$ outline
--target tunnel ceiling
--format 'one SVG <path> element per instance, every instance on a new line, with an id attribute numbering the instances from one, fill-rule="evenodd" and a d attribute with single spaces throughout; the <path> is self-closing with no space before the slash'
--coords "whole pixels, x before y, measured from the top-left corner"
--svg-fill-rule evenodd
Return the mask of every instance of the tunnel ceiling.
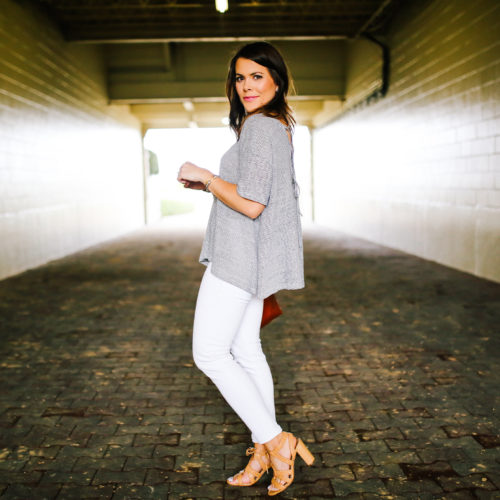
<path id="1" fill-rule="evenodd" d="M 220 126 L 228 111 L 224 88 L 228 60 L 243 40 L 269 39 L 281 50 L 291 69 L 297 92 L 290 100 L 299 123 L 313 127 L 321 126 L 381 87 L 382 59 L 380 46 L 362 38 L 364 33 L 382 35 L 404 0 L 228 0 L 229 10 L 222 14 L 216 11 L 215 0 L 30 0 L 45 9 L 68 42 L 100 45 L 105 64 L 108 95 L 110 104 L 128 105 L 141 122 L 144 129 L 156 127 Z"/>
<path id="2" fill-rule="evenodd" d="M 254 38 L 283 38 L 290 39 L 313 38 L 352 38 L 369 29 L 373 29 L 389 12 L 388 5 L 396 2 L 389 0 L 229 0 L 229 10 L 223 14 L 216 11 L 214 0 L 38 0 L 48 7 L 67 40 L 86 42 L 96 41 L 103 42 L 162 40 L 232 40 Z"/>

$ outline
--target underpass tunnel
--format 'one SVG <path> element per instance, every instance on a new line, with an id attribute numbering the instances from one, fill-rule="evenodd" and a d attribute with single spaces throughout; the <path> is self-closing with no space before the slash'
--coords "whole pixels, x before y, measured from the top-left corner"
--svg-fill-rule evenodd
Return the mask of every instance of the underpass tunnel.
<path id="1" fill-rule="evenodd" d="M 217 13 L 213 0 L 196 3 L 185 1 L 162 4 L 146 1 L 106 2 L 47 0 L 4 0 L 0 8 L 0 190 L 0 278 L 5 278 L 143 226 L 157 217 L 148 203 L 152 172 L 143 137 L 153 129 L 195 127 L 224 127 L 228 111 L 224 91 L 227 64 L 236 47 L 248 40 L 267 39 L 277 46 L 288 61 L 297 91 L 290 99 L 299 127 L 307 127 L 304 161 L 296 165 L 306 217 L 319 224 L 495 281 L 500 279 L 500 4 L 495 0 L 441 2 L 437 0 L 380 0 L 341 2 L 315 1 L 253 2 L 230 1 L 227 13 Z"/>

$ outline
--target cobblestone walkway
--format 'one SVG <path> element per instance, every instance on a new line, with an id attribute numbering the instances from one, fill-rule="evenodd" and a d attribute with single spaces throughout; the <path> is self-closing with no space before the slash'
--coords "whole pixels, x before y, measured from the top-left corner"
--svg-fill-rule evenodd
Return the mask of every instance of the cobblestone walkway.
<path id="1" fill-rule="evenodd" d="M 162 223 L 0 282 L 0 497 L 12 499 L 216 499 L 265 498 L 269 476 L 255 487 L 237 489 L 225 485 L 225 478 L 243 467 L 250 436 L 207 379 L 193 366 L 190 350 L 191 325 L 196 293 L 204 268 L 197 263 L 202 232 L 170 229 Z M 500 286 L 397 252 L 317 228 L 306 230 L 306 291 L 279 293 L 286 314 L 263 331 L 264 344 L 275 377 L 278 417 L 284 428 L 302 436 L 318 459 L 310 469 L 298 462 L 296 483 L 279 498 L 295 499 L 354 498 L 449 499 L 500 498 L 499 420 L 494 409 L 499 386 Z"/>

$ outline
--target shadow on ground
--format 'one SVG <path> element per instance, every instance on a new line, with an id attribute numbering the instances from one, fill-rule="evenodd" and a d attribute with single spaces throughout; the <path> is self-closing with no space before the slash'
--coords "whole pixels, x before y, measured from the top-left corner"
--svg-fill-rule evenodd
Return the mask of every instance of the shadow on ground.
<path id="1" fill-rule="evenodd" d="M 270 475 L 255 487 L 237 489 L 225 485 L 225 478 L 242 468 L 249 434 L 208 381 L 192 364 L 190 338 L 196 293 L 204 268 L 197 261 L 203 233 L 163 222 L 0 282 L 1 383 L 0 412 L 0 493 L 4 498 L 201 499 L 264 498 Z M 296 499 L 351 498 L 451 499 L 498 498 L 500 483 L 499 425 L 495 407 L 499 384 L 500 286 L 414 257 L 313 226 L 305 232 L 306 290 L 279 293 L 286 314 L 263 331 L 263 341 L 275 377 L 278 419 L 284 428 L 302 436 L 318 459 L 310 469 L 298 464 L 296 482 L 280 498 Z"/>

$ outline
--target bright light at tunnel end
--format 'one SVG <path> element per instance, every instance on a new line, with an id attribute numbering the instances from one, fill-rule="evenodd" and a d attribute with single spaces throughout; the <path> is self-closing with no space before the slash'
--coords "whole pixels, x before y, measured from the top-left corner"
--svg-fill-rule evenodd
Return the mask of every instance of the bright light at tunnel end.
<path id="1" fill-rule="evenodd" d="M 216 0 L 215 2 L 216 10 L 221 13 L 223 13 L 227 11 L 228 9 L 228 0 Z"/>

